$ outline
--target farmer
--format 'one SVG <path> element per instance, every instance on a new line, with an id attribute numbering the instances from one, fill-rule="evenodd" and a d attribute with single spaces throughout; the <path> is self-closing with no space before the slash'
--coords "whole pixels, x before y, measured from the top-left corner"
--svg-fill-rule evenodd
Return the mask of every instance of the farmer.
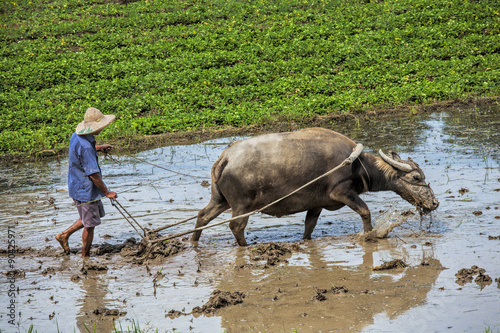
<path id="1" fill-rule="evenodd" d="M 101 217 L 105 215 L 103 205 L 100 199 L 104 196 L 113 200 L 117 198 L 117 194 L 108 190 L 107 186 L 103 182 L 97 156 L 97 150 L 105 153 L 114 147 L 107 145 L 96 145 L 95 137 L 115 119 L 115 115 L 103 115 L 98 109 L 91 107 L 85 113 L 84 120 L 76 128 L 76 132 L 72 134 L 70 141 L 69 154 L 69 165 L 68 180 L 69 194 L 78 210 L 79 215 L 79 219 L 63 232 L 59 233 L 55 238 L 60 243 L 66 254 L 70 253 L 68 241 L 70 236 L 75 232 L 83 228 L 82 237 L 82 258 L 86 258 L 90 256 L 90 249 L 92 244 L 94 232 L 94 227 L 101 223 Z"/>

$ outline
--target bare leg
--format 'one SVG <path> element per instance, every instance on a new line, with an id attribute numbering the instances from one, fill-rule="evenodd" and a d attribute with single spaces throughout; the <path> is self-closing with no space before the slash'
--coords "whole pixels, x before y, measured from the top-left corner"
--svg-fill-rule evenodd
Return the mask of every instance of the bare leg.
<path id="1" fill-rule="evenodd" d="M 69 228 L 55 236 L 56 239 L 60 244 L 66 254 L 70 254 L 70 250 L 68 241 L 70 236 L 75 232 L 83 228 L 83 225 L 80 218 L 77 221 L 72 224 Z"/>
<path id="2" fill-rule="evenodd" d="M 311 240 L 311 235 L 317 223 L 317 221 L 319 217 L 322 210 L 322 208 L 313 208 L 315 209 L 308 210 L 306 215 L 305 222 L 305 229 L 303 237 L 303 239 L 307 240 Z"/>
<path id="3" fill-rule="evenodd" d="M 82 258 L 86 258 L 90 257 L 90 249 L 92 244 L 94 233 L 94 227 L 84 227 L 84 229 L 82 233 Z"/>

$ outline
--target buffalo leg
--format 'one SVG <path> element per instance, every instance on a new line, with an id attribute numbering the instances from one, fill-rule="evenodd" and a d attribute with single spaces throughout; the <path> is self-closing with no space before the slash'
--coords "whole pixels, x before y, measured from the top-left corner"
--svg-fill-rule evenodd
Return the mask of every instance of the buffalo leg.
<path id="1" fill-rule="evenodd" d="M 333 200 L 338 201 L 343 203 L 360 215 L 362 219 L 364 232 L 370 232 L 373 228 L 371 222 L 371 214 L 369 209 L 365 202 L 359 197 L 357 193 L 353 192 L 350 192 L 346 194 L 338 195 L 330 194 L 330 196 Z"/>
<path id="2" fill-rule="evenodd" d="M 212 199 L 207 206 L 199 211 L 197 220 L 196 224 L 196 228 L 202 227 L 208 224 L 212 220 L 229 208 L 229 204 L 225 200 L 222 202 L 214 202 Z M 193 233 L 191 239 L 193 241 L 198 241 L 201 235 L 201 230 Z"/>
<path id="3" fill-rule="evenodd" d="M 306 215 L 305 222 L 305 229 L 303 237 L 303 239 L 308 240 L 312 239 L 311 238 L 312 233 L 315 228 L 318 219 L 322 210 L 322 208 L 313 208 L 315 209 L 308 210 Z"/>
<path id="4" fill-rule="evenodd" d="M 229 226 L 239 246 L 247 246 L 247 243 L 245 238 L 244 231 L 248 221 L 249 217 L 247 216 L 248 217 L 243 217 L 230 222 Z M 246 213 L 246 211 L 242 210 L 236 209 L 232 206 L 232 216 L 235 217 Z"/>

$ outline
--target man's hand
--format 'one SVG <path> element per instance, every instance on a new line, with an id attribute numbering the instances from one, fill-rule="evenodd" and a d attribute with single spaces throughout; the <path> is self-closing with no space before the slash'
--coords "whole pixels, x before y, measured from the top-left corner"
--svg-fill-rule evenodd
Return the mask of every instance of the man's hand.
<path id="1" fill-rule="evenodd" d="M 113 146 L 111 145 L 105 144 L 103 145 L 96 145 L 96 150 L 104 153 L 108 153 L 112 148 L 113 150 Z"/>
<path id="2" fill-rule="evenodd" d="M 107 192 L 106 197 L 112 200 L 116 200 L 117 196 L 117 193 L 115 192 L 109 191 L 111 192 Z"/>

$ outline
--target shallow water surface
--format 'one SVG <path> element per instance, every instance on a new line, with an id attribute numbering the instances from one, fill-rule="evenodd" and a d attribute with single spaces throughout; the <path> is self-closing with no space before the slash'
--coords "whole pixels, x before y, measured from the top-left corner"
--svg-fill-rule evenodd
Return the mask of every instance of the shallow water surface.
<path id="1" fill-rule="evenodd" d="M 4 276 L 1 282 L 1 331 L 26 332 L 31 324 L 40 332 L 87 332 L 86 327 L 97 332 L 111 332 L 115 326 L 124 330 L 138 324 L 142 330 L 153 328 L 178 332 L 291 332 L 372 331 L 376 332 L 423 331 L 482 331 L 486 328 L 500 330 L 500 282 L 493 281 L 500 278 L 500 149 L 500 112 L 499 108 L 488 110 L 459 110 L 387 121 L 374 121 L 351 128 L 331 127 L 364 144 L 367 152 L 394 149 L 405 159 L 410 156 L 420 165 L 440 202 L 440 208 L 421 222 L 417 214 L 408 216 L 406 222 L 377 243 L 359 243 L 351 235 L 362 229 L 361 217 L 347 208 L 332 212 L 323 211 L 311 241 L 301 242 L 305 213 L 277 218 L 261 215 L 252 216 L 246 229 L 247 240 L 254 244 L 270 242 L 296 243 L 301 248 L 286 256 L 287 260 L 267 267 L 252 259 L 251 248 L 238 248 L 226 224 L 205 230 L 197 247 L 186 242 L 187 249 L 163 260 L 137 266 L 119 255 L 94 256 L 93 260 L 106 265 L 108 270 L 82 274 L 79 253 L 63 257 L 54 236 L 76 220 L 77 213 L 66 193 L 67 160 L 2 167 L 0 180 L 2 249 L 6 249 L 9 231 L 13 236 L 17 247 L 32 250 L 16 254 L 11 268 L 5 250 L 1 258 L 3 274 L 15 268 L 25 273 L 15 279 L 15 297 L 9 296 L 10 281 Z M 197 214 L 210 200 L 210 188 L 206 187 L 212 164 L 226 147 L 239 138 L 224 138 L 192 145 L 165 147 L 101 162 L 105 183 L 119 194 L 119 202 L 146 228 L 156 228 Z M 94 244 L 119 244 L 132 237 L 139 239 L 137 234 L 106 199 L 107 215 L 95 232 Z M 415 209 L 393 192 L 363 194 L 375 221 L 399 218 L 402 212 Z M 194 307 L 203 305 L 215 289 L 244 292 L 243 303 L 224 308 L 210 316 L 189 314 Z M 492 283 L 480 285 L 474 282 L 457 284 L 455 274 L 460 270 L 474 265 L 484 268 Z M 371 268 L 393 259 L 403 259 L 408 266 L 376 272 Z M 101 316 L 93 313 L 99 306 L 126 312 L 120 316 Z M 11 325 L 5 307 L 15 298 L 15 325 Z M 187 230 L 195 226 L 193 221 L 162 232 L 166 234 Z M 76 253 L 82 245 L 79 231 L 69 241 Z M 344 286 L 349 292 L 336 295 L 329 290 L 335 286 Z M 314 298 L 321 289 L 328 290 L 323 301 Z M 188 313 L 177 317 L 168 315 L 170 309 Z M 144 163 L 140 158 L 178 173 Z M 217 220 L 231 217 L 226 211 Z M 158 271 L 164 277 L 154 283 Z"/>

